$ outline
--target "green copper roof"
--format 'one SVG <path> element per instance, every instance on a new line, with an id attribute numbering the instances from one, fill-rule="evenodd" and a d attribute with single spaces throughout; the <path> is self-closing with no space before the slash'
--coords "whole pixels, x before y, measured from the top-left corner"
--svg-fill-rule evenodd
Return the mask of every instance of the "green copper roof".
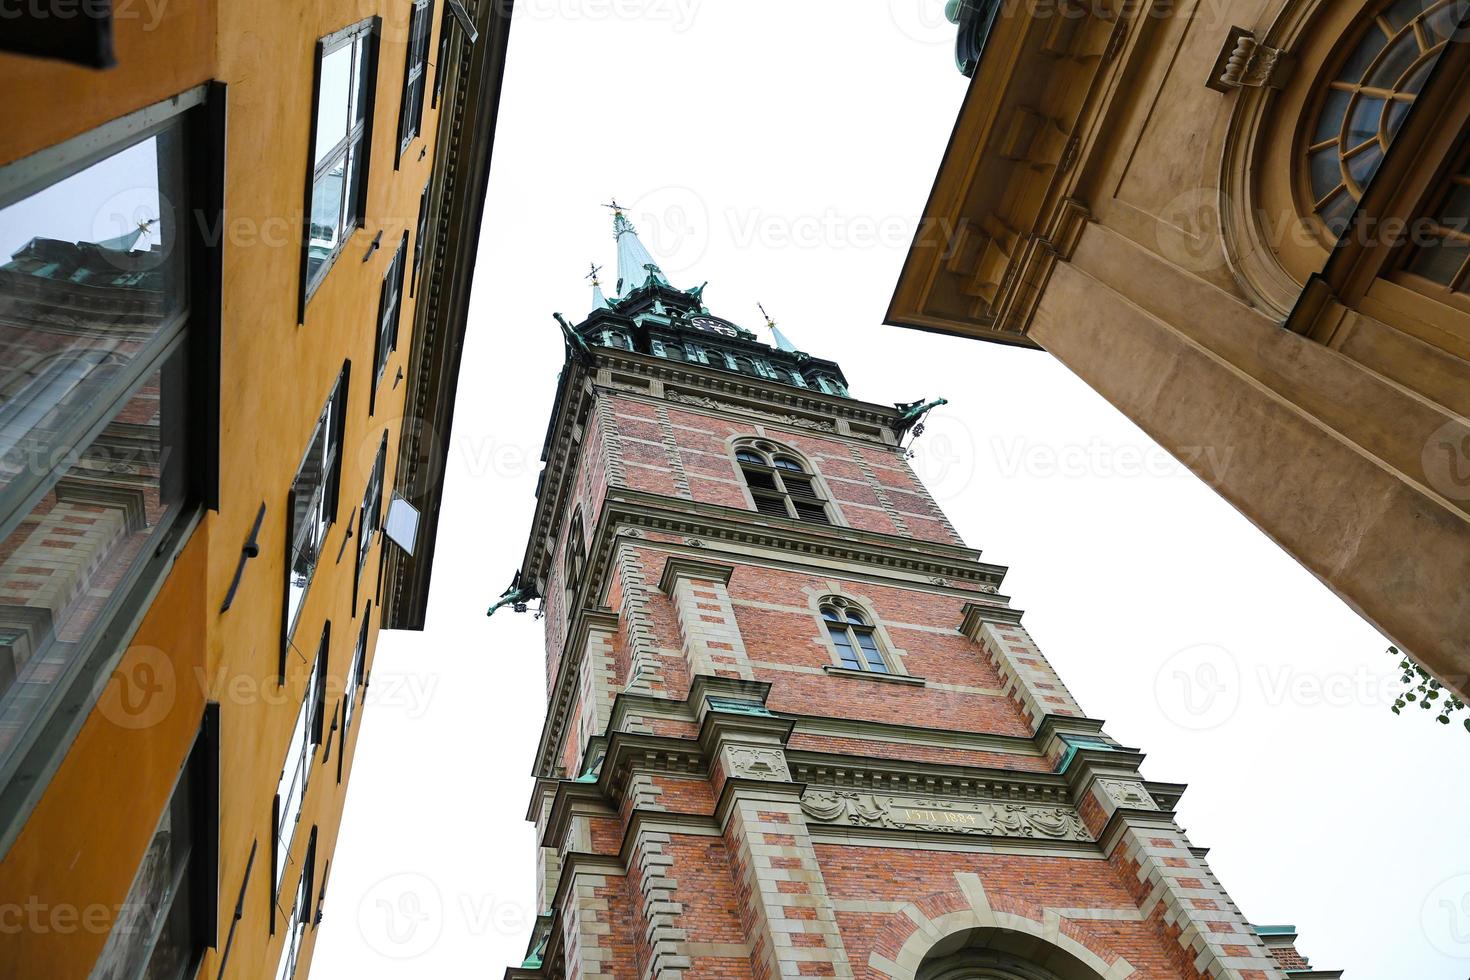
<path id="1" fill-rule="evenodd" d="M 652 278 L 667 285 L 667 279 L 651 255 L 638 237 L 636 229 L 619 208 L 614 211 L 614 232 L 618 247 L 618 271 L 619 277 L 618 294 L 625 297 L 648 282 Z"/>

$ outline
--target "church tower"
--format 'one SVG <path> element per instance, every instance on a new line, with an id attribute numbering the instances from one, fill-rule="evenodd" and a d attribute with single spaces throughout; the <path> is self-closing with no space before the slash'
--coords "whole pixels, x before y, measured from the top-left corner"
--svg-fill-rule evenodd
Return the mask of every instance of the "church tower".
<path id="1" fill-rule="evenodd" d="M 1004 570 L 964 543 L 909 466 L 902 445 L 930 405 L 879 406 L 853 398 L 839 364 L 799 351 L 768 321 L 774 345 L 706 308 L 702 290 L 673 286 L 617 209 L 618 296 L 608 299 L 593 273 L 593 311 L 576 327 L 561 319 L 568 351 L 545 444 L 537 507 L 521 569 L 497 608 L 538 602 L 545 617 L 547 704 L 528 816 L 537 829 L 540 916 L 525 959 L 506 979 L 763 980 L 798 977 L 1150 980 L 1327 978 L 1296 953 L 1292 928 L 1251 925 L 1173 818 L 1183 786 L 1143 779 L 1140 751 L 1118 744 L 1074 702 L 1003 592 Z"/>

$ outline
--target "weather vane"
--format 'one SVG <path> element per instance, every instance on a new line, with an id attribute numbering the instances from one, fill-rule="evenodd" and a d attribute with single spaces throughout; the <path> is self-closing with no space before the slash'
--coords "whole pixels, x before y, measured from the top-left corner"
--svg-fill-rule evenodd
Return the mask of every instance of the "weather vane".
<path id="1" fill-rule="evenodd" d="M 597 265 L 594 263 L 589 263 L 590 267 L 590 273 L 585 278 L 590 279 L 593 283 L 595 285 L 599 283 L 598 276 L 602 267 Z"/>
<path id="2" fill-rule="evenodd" d="M 614 196 L 612 199 L 611 203 L 602 205 L 605 207 L 613 210 L 618 213 L 622 213 L 624 210 L 623 206 L 619 204 Z"/>
<path id="3" fill-rule="evenodd" d="M 774 328 L 775 322 L 767 312 L 762 304 L 758 302 L 758 307 L 765 320 L 768 327 Z"/>

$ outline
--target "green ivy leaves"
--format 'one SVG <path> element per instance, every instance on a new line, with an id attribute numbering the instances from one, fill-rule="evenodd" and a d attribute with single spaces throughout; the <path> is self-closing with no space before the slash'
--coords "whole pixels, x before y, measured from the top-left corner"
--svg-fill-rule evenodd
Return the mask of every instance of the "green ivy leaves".
<path id="1" fill-rule="evenodd" d="M 1396 714 L 1401 714 L 1403 709 L 1410 704 L 1417 704 L 1421 709 L 1432 712 L 1437 711 L 1435 718 L 1440 724 L 1447 725 L 1451 724 L 1453 716 L 1466 708 L 1466 703 L 1454 693 L 1448 691 L 1421 666 L 1394 646 L 1389 646 L 1387 653 L 1400 658 L 1401 682 L 1410 688 L 1397 697 L 1391 709 Z M 1464 727 L 1470 733 L 1470 716 L 1464 720 Z"/>

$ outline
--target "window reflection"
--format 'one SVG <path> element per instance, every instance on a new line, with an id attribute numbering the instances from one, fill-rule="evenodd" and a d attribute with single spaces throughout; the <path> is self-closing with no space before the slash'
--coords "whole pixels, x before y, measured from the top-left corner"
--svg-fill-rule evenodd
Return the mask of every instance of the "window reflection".
<path id="1" fill-rule="evenodd" d="M 120 411 L 84 449 L 70 453 L 71 466 L 0 540 L 0 759 L 4 758 L 69 676 L 87 642 L 103 629 L 156 538 L 183 502 L 184 358 L 181 351 L 142 384 Z"/>

